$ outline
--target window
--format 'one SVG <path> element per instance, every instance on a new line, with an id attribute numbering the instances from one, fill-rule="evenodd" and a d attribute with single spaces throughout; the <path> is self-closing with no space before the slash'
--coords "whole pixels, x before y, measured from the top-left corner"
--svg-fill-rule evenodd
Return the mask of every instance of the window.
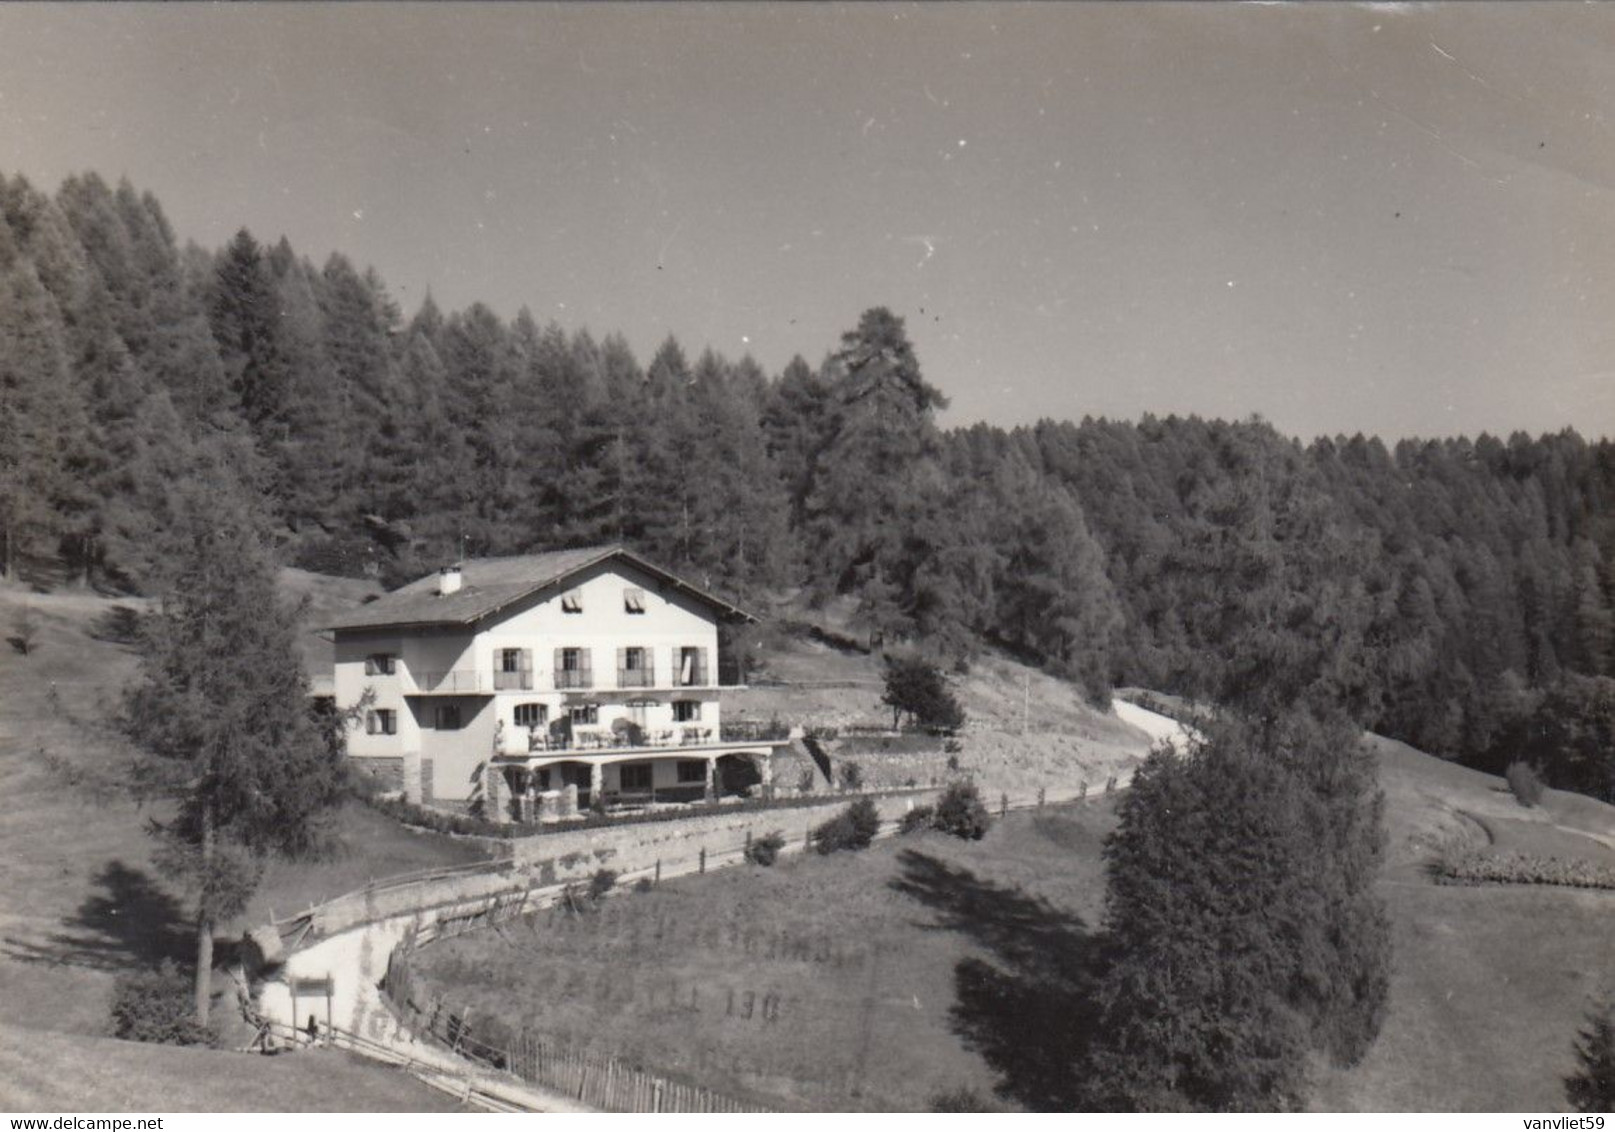
<path id="1" fill-rule="evenodd" d="M 591 725 L 598 724 L 599 705 L 592 703 L 587 704 L 576 704 L 568 706 L 568 718 L 573 725 Z"/>
<path id="2" fill-rule="evenodd" d="M 547 725 L 548 717 L 547 705 L 539 703 L 522 703 L 514 706 L 514 724 L 519 727 L 535 728 Z"/>
<path id="3" fill-rule="evenodd" d="M 706 649 L 701 647 L 681 647 L 678 651 L 678 667 L 676 684 L 680 686 L 702 686 L 708 684 Z"/>
<path id="4" fill-rule="evenodd" d="M 555 682 L 557 688 L 589 688 L 592 683 L 590 668 L 590 650 L 583 648 L 569 647 L 555 650 Z"/>
<path id="5" fill-rule="evenodd" d="M 439 730 L 458 730 L 461 726 L 461 713 L 458 705 L 440 705 L 435 708 L 434 715 L 434 727 Z"/>
<path id="6" fill-rule="evenodd" d="M 705 760 L 678 760 L 677 765 L 677 781 L 682 784 L 697 783 L 705 784 L 706 778 L 707 764 Z"/>
<path id="7" fill-rule="evenodd" d="M 694 722 L 701 720 L 701 703 L 697 701 L 674 701 L 673 706 L 673 717 L 675 722 Z"/>
<path id="8" fill-rule="evenodd" d="M 581 613 L 583 608 L 581 590 L 573 589 L 562 594 L 561 601 L 561 608 L 564 613 Z"/>
<path id="9" fill-rule="evenodd" d="M 648 791 L 652 789 L 653 778 L 652 765 L 648 763 L 624 763 L 619 766 L 620 789 L 624 791 Z"/>
<path id="10" fill-rule="evenodd" d="M 652 687 L 654 682 L 650 650 L 643 647 L 627 647 L 618 650 L 618 687 Z"/>
<path id="11" fill-rule="evenodd" d="M 505 648 L 497 651 L 495 658 L 496 667 L 494 685 L 496 690 L 517 689 L 530 690 L 532 686 L 531 650 L 516 648 Z"/>
<path id="12" fill-rule="evenodd" d="M 390 675 L 395 673 L 396 655 L 387 653 L 370 654 L 365 660 L 365 675 Z"/>
<path id="13" fill-rule="evenodd" d="M 625 703 L 626 713 L 628 720 L 642 729 L 646 727 L 648 722 L 648 709 L 656 705 L 656 701 L 644 700 L 636 700 Z"/>
<path id="14" fill-rule="evenodd" d="M 624 590 L 624 603 L 625 611 L 630 614 L 643 614 L 645 610 L 645 600 L 643 588 L 631 587 Z"/>
<path id="15" fill-rule="evenodd" d="M 396 734 L 397 726 L 396 721 L 397 717 L 395 709 L 376 709 L 367 711 L 366 718 L 366 730 L 368 734 Z"/>

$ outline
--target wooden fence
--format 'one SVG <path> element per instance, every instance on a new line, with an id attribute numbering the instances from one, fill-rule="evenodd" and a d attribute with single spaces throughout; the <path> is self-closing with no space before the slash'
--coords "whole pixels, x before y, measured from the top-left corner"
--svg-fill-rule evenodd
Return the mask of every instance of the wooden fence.
<path id="1" fill-rule="evenodd" d="M 433 1038 L 454 1053 L 568 1097 L 597 1110 L 622 1113 L 767 1113 L 775 1110 L 755 1102 L 738 1099 L 706 1087 L 656 1074 L 613 1056 L 575 1049 L 524 1029 L 514 1032 L 496 1019 L 481 1022 L 469 1011 L 426 996 L 413 972 L 412 956 L 418 947 L 512 918 L 531 910 L 523 899 L 495 898 L 482 907 L 427 924 L 411 932 L 393 952 L 381 988 L 395 1012 L 409 1028 Z"/>

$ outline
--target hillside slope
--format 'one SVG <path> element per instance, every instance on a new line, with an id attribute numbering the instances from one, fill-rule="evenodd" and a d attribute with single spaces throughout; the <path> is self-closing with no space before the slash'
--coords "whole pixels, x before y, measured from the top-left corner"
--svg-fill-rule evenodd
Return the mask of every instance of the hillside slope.
<path id="1" fill-rule="evenodd" d="M 1359 1067 L 1319 1069 L 1311 1106 L 1318 1111 L 1563 1111 L 1562 1077 L 1573 1070 L 1572 1044 L 1590 999 L 1615 991 L 1615 892 L 1526 885 L 1449 886 L 1435 884 L 1426 865 L 1442 851 L 1492 848 L 1615 864 L 1615 808 L 1581 796 L 1549 790 L 1538 808 L 1521 808 L 1500 779 L 1435 759 L 1395 741 L 1373 737 L 1387 800 L 1388 865 L 1380 886 L 1392 918 L 1394 961 L 1389 1010 L 1380 1037 Z"/>
<path id="2" fill-rule="evenodd" d="M 116 975 L 172 957 L 184 962 L 195 952 L 186 894 L 158 875 L 144 823 L 164 808 L 138 805 L 125 779 L 123 747 L 111 724 L 137 663 L 129 642 L 132 615 L 146 603 L 75 590 L 43 594 L 0 584 L 0 636 L 18 635 L 19 620 L 33 624 L 28 652 L 13 642 L 0 649 L 0 995 L 10 1024 L 83 1036 L 105 1034 L 109 999 Z M 477 844 L 411 833 L 362 806 L 350 805 L 337 818 L 333 856 L 312 865 L 271 864 L 243 925 L 360 886 L 372 877 L 482 857 Z M 67 1083 L 84 1077 L 81 1065 L 94 1061 L 103 1080 L 118 1079 L 123 1067 L 191 1064 L 130 1043 L 64 1044 L 11 1034 L 4 1036 L 5 1058 L 27 1057 L 18 1072 L 56 1067 Z M 310 597 L 311 615 L 360 600 L 368 585 L 288 571 L 282 580 L 289 595 Z M 298 1093 L 299 1074 L 283 1070 L 277 1078 L 293 1090 L 274 1101 L 271 1088 L 253 1094 L 267 1107 L 342 1107 L 344 1092 Z M 399 1086 L 427 1094 L 406 1077 L 352 1061 L 346 1078 L 378 1072 L 380 1086 L 351 1090 L 354 1105 L 380 1107 L 368 1098 Z M 86 1108 L 66 1090 L 37 1094 L 54 1106 Z M 314 665 L 328 645 L 311 635 L 306 656 Z M 220 989 L 216 1013 L 227 1024 L 233 1010 Z M 211 1093 L 194 1107 L 232 1107 Z M 103 1094 L 100 1108 L 134 1107 Z M 176 1103 L 154 1103 L 145 1107 L 174 1110 Z M 0 1081 L 15 1079 L 0 1063 Z M 175 1081 L 192 1070 L 175 1068 Z"/>

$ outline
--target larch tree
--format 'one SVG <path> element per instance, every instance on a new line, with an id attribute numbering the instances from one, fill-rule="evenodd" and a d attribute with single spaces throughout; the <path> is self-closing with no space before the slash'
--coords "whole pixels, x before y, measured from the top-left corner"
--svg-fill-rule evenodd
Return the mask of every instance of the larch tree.
<path id="1" fill-rule="evenodd" d="M 340 802 L 344 771 L 310 717 L 306 676 L 296 648 L 297 615 L 277 594 L 275 569 L 251 506 L 240 494 L 219 489 L 216 483 L 188 493 L 170 540 L 171 571 L 144 635 L 139 675 L 125 695 L 122 727 L 141 755 L 138 778 L 148 796 L 168 797 L 176 804 L 172 819 L 152 826 L 160 841 L 159 866 L 187 883 L 196 895 L 195 1007 L 198 1024 L 208 1024 L 214 933 L 220 923 L 244 910 L 267 856 L 309 856 L 324 844 L 324 816 Z"/>
<path id="2" fill-rule="evenodd" d="M 865 311 L 855 329 L 846 333 L 834 361 L 833 400 L 837 427 L 817 457 L 811 494 L 806 503 L 809 537 L 815 549 L 813 567 L 823 590 L 855 594 L 875 640 L 907 635 L 913 628 L 903 574 L 904 541 L 909 532 L 911 507 L 939 477 L 934 411 L 946 406 L 946 398 L 924 380 L 902 320 L 884 307 Z"/>

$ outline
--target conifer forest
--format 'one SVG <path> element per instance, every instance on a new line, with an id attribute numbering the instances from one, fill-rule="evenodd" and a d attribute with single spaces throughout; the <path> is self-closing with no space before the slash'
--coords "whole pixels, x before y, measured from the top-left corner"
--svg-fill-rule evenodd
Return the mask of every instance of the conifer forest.
<path id="1" fill-rule="evenodd" d="M 502 318 L 489 307 L 400 309 L 380 276 L 335 253 L 264 241 L 245 229 L 216 251 L 180 242 L 154 196 L 86 172 L 49 193 L 16 175 L 0 177 L 0 564 L 6 576 L 137 594 L 162 589 L 179 493 L 205 486 L 260 522 L 286 565 L 400 583 L 454 559 L 618 541 L 764 611 L 784 593 L 853 600 L 874 647 L 911 646 L 960 667 L 986 642 L 1072 678 L 1098 703 L 1115 687 L 1138 685 L 1218 703 L 1303 703 L 1488 772 L 1529 761 L 1549 784 L 1615 802 L 1615 452 L 1608 438 L 1560 434 L 1381 440 L 1367 436 L 1288 438 L 1260 419 L 1045 420 L 1029 427 L 939 427 L 944 395 L 926 380 L 898 311 L 847 311 L 847 332 L 816 361 L 796 357 L 779 373 L 668 337 L 649 360 L 636 358 L 620 332 Z"/>

